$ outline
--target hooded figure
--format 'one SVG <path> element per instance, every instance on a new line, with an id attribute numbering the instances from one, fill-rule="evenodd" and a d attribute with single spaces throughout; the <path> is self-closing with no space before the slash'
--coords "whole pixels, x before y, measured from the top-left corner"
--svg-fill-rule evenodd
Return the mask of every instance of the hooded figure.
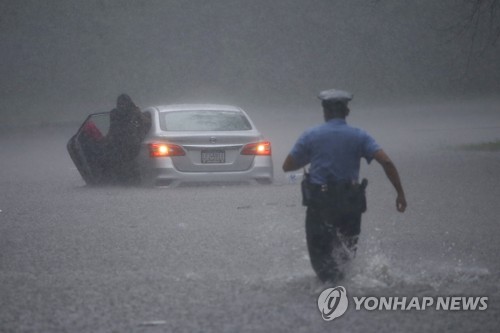
<path id="1" fill-rule="evenodd" d="M 131 163 L 138 154 L 143 140 L 150 124 L 146 117 L 127 94 L 121 94 L 117 99 L 116 107 L 110 113 L 110 127 L 107 136 L 108 153 L 109 158 L 108 165 L 115 173 L 122 173 L 118 171 L 133 168 Z M 133 175 L 135 178 L 135 171 Z"/>

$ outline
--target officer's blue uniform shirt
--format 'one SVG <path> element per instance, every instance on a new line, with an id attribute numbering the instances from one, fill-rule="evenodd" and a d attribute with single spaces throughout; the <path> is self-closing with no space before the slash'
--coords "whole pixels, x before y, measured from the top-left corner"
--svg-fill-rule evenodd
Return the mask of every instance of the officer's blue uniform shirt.
<path id="1" fill-rule="evenodd" d="M 311 182 L 315 184 L 326 184 L 329 182 L 347 182 L 358 181 L 359 177 L 360 163 L 361 158 L 365 158 L 369 164 L 370 163 L 376 151 L 382 149 L 373 138 L 363 130 L 349 126 L 344 119 L 331 119 L 323 124 L 315 127 L 303 133 L 294 146 L 290 154 L 297 166 L 303 167 L 310 163 L 309 173 Z"/>

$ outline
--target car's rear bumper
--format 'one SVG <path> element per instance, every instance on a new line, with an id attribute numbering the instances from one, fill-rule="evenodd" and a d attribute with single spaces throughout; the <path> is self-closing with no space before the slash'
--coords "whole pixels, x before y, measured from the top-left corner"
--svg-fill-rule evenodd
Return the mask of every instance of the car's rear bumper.
<path id="1" fill-rule="evenodd" d="M 159 158 L 144 160 L 141 166 L 141 174 L 143 181 L 146 185 L 159 186 L 176 186 L 181 184 L 212 183 L 271 183 L 273 180 L 273 165 L 271 156 L 255 156 L 252 166 L 248 170 L 240 171 L 204 172 L 181 172 L 175 168 L 170 157 Z"/>

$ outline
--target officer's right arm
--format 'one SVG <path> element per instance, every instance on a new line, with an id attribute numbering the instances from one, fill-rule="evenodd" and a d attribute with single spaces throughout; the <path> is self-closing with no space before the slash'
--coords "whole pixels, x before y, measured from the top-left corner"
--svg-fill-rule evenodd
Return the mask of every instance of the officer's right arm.
<path id="1" fill-rule="evenodd" d="M 310 146 L 308 138 L 309 132 L 305 131 L 299 138 L 286 158 L 283 164 L 282 168 L 284 172 L 294 171 L 299 169 L 310 163 L 310 152 L 308 148 Z"/>
<path id="2" fill-rule="evenodd" d="M 397 192 L 396 207 L 399 212 L 404 212 L 407 205 L 403 188 L 400 179 L 399 174 L 394 164 L 387 154 L 381 149 L 380 149 L 375 152 L 373 156 L 376 161 L 382 166 L 388 178 L 395 188 Z"/>
<path id="3" fill-rule="evenodd" d="M 289 154 L 286 158 L 283 164 L 282 168 L 284 172 L 294 171 L 299 169 L 300 167 L 301 166 L 297 166 L 297 164 L 291 155 Z"/>

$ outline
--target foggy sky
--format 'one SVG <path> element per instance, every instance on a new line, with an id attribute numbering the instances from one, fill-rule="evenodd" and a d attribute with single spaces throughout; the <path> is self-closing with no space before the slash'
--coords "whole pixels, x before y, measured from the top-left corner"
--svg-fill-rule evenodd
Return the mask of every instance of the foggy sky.
<path id="1" fill-rule="evenodd" d="M 1 110 L 3 122 L 16 122 L 31 118 L 68 120 L 79 119 L 86 113 L 110 110 L 118 93 L 127 92 L 143 107 L 158 104 L 196 101 L 252 105 L 305 105 L 316 102 L 315 97 L 320 90 L 335 87 L 353 91 L 357 100 L 366 105 L 389 103 L 399 100 L 418 101 L 439 97 L 451 99 L 482 95 L 497 96 L 500 89 L 500 47 L 488 45 L 483 50 L 480 35 L 472 46 L 470 34 L 458 35 L 454 24 L 463 21 L 467 13 L 465 2 L 452 0 L 438 1 L 355 0 L 351 1 L 329 0 L 262 0 L 164 1 L 70 0 L 45 2 L 34 0 L 3 0 L 0 5 L 0 45 L 2 53 L 0 66 Z M 466 65 L 472 53 L 471 64 Z"/>

